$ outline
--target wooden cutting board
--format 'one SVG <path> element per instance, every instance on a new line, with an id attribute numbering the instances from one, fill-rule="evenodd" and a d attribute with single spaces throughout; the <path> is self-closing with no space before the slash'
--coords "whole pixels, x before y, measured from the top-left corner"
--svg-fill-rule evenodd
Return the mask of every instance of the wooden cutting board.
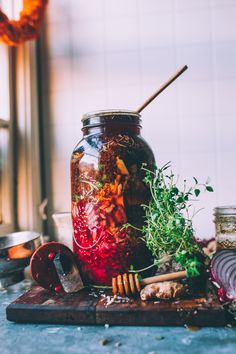
<path id="1" fill-rule="evenodd" d="M 96 297 L 90 289 L 84 289 L 77 293 L 62 295 L 55 294 L 38 286 L 35 286 L 8 306 L 6 310 L 8 320 L 16 322 L 33 323 L 47 323 L 89 325 L 99 324 L 124 325 L 172 326 L 180 326 L 184 325 L 201 326 L 225 326 L 228 322 L 227 313 L 216 298 L 212 292 L 206 296 L 170 302 L 159 302 L 155 301 L 145 302 L 138 299 L 132 299 L 127 303 L 114 303 L 108 306 L 105 305 L 104 297 L 100 296 Z M 112 293 L 106 292 L 107 296 Z"/>

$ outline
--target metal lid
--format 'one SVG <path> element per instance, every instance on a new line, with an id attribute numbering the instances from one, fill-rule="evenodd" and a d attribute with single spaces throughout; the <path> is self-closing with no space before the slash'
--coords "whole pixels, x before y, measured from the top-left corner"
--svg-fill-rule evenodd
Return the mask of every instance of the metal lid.
<path id="1" fill-rule="evenodd" d="M 228 215 L 236 215 L 236 205 L 232 205 L 228 206 L 223 206 L 215 207 L 214 210 L 214 215 L 219 215 L 217 216 L 223 215 L 221 216 Z"/>
<path id="2" fill-rule="evenodd" d="M 141 115 L 137 112 L 129 110 L 110 109 L 112 110 L 105 110 L 99 111 L 89 112 L 83 115 L 82 120 L 83 126 L 82 130 L 89 127 L 94 127 L 110 125 L 117 124 L 121 125 L 126 124 L 138 126 L 140 127 L 141 119 L 140 120 Z"/>
<path id="3" fill-rule="evenodd" d="M 5 249 L 31 241 L 36 239 L 40 237 L 42 235 L 41 234 L 36 232 L 30 231 L 20 231 L 22 232 L 17 232 L 8 234 L 0 237 L 0 250 Z"/>
<path id="4" fill-rule="evenodd" d="M 82 117 L 82 122 L 87 119 L 90 118 L 97 116 L 103 117 L 106 116 L 133 116 L 139 118 L 142 116 L 137 112 L 130 110 L 112 109 L 109 110 L 99 110 L 85 113 Z"/>

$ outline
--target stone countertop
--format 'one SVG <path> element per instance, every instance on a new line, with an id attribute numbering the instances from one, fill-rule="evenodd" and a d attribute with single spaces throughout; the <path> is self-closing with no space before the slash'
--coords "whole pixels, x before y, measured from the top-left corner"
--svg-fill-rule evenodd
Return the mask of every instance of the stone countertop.
<path id="1" fill-rule="evenodd" d="M 0 292 L 0 354 L 34 354 L 43 353 L 58 354 L 63 353 L 70 354 L 75 353 L 77 354 L 82 353 L 87 354 L 94 353 L 98 354 L 103 353 L 120 354 L 124 353 L 131 354 L 184 354 L 188 353 L 195 354 L 202 353 L 223 354 L 236 352 L 236 328 L 203 328 L 194 332 L 182 327 L 138 327 L 134 326 L 130 327 L 108 326 L 91 326 L 57 325 L 18 324 L 7 322 L 5 310 L 7 305 L 18 297 L 27 287 L 27 283 L 21 283 L 6 291 Z"/>

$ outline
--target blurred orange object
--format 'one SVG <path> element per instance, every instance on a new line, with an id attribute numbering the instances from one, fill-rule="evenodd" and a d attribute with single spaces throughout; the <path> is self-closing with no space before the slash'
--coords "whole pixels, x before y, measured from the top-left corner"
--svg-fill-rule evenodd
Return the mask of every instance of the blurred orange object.
<path id="1" fill-rule="evenodd" d="M 49 0 L 24 0 L 23 10 L 21 11 L 19 20 L 10 20 L 0 9 L 0 37 L 1 41 L 11 46 L 15 46 L 28 40 L 31 40 L 37 38 L 45 12 L 45 8 Z"/>
<path id="2" fill-rule="evenodd" d="M 25 244 L 21 244 L 23 245 L 17 245 L 12 247 L 8 249 L 8 255 L 10 259 L 21 259 L 31 257 L 31 256 L 33 253 L 34 252 L 30 249 L 25 248 Z"/>

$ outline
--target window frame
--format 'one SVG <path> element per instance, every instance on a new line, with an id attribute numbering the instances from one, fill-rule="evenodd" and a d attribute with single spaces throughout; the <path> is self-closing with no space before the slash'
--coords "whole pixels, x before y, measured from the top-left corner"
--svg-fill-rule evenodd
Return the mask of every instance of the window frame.
<path id="1" fill-rule="evenodd" d="M 7 167 L 5 173 L 3 169 L 3 175 L 7 174 L 7 183 L 4 179 L 4 184 L 9 192 L 4 194 L 6 197 L 4 203 L 9 204 L 8 218 L 4 219 L 11 222 L 5 222 L 0 224 L 0 236 L 4 235 L 11 232 L 21 230 L 34 230 L 42 233 L 44 224 L 42 215 L 43 211 L 40 207 L 42 200 L 41 147 L 40 139 L 41 134 L 40 130 L 39 113 L 38 77 L 39 79 L 38 66 L 38 56 L 37 41 L 29 41 L 15 47 L 8 47 L 9 107 L 9 117 L 0 117 L 0 126 L 9 130 L 9 138 L 7 150 Z M 11 3 L 0 1 L 0 5 L 4 4 L 13 17 L 17 17 L 22 4 L 17 0 L 11 0 Z"/>
<path id="2" fill-rule="evenodd" d="M 19 230 L 26 229 L 42 232 L 43 228 L 43 219 L 40 207 L 42 203 L 42 187 L 41 183 L 42 179 L 41 172 L 41 144 L 40 140 L 41 134 L 39 120 L 39 107 L 38 84 L 38 68 L 37 45 L 36 41 L 31 41 L 17 47 L 16 64 L 16 92 L 17 102 L 16 106 L 17 118 L 17 150 L 19 154 L 17 164 L 17 225 Z"/>
<path id="3" fill-rule="evenodd" d="M 14 143 L 15 115 L 15 111 L 14 74 L 14 56 L 15 58 L 14 48 L 9 47 L 7 50 L 9 86 L 8 94 L 9 96 L 9 115 L 8 119 L 4 119 L 4 117 L 0 117 L 0 129 L 7 129 L 9 133 L 9 137 L 7 149 L 7 167 L 8 171 L 3 172 L 4 177 L 4 181 L 2 186 L 5 190 L 5 197 L 2 201 L 2 207 L 6 206 L 7 211 L 4 216 L 3 212 L 3 221 L 0 225 L 0 235 L 4 235 L 14 231 L 16 227 L 16 210 L 14 206 L 16 202 L 15 185 L 15 168 L 14 147 Z"/>
<path id="4" fill-rule="evenodd" d="M 43 230 L 43 222 L 40 207 L 42 200 L 40 154 L 40 135 L 38 93 L 37 47 L 35 42 L 28 42 L 15 48 L 8 48 L 9 52 L 9 84 L 10 106 L 10 113 L 9 122 L 1 117 L 0 124 L 5 129 L 9 129 L 9 164 L 8 183 L 9 213 L 11 220 L 10 224 L 3 222 L 0 226 L 0 236 L 13 232 L 21 230 L 34 230 L 40 232 Z"/>

